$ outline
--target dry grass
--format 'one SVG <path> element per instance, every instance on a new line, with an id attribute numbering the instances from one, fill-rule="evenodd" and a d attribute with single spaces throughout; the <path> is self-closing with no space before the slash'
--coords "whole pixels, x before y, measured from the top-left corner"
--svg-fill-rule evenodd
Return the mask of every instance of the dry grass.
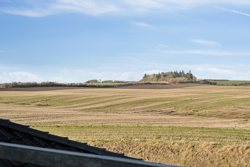
<path id="1" fill-rule="evenodd" d="M 36 128 L 44 130 L 76 140 L 87 142 L 98 146 L 102 146 L 114 151 L 126 153 L 128 155 L 138 157 L 152 161 L 184 165 L 189 166 L 248 166 L 250 157 L 250 91 L 249 87 L 227 87 L 205 86 L 197 86 L 174 89 L 74 89 L 47 91 L 6 91 L 0 92 L 0 117 L 10 119 L 16 122 L 32 125 Z"/>
<path id="2" fill-rule="evenodd" d="M 195 144 L 187 142 L 167 142 L 169 141 L 161 142 L 156 142 L 152 141 L 148 142 L 128 141 L 121 141 L 119 142 L 97 142 L 93 143 L 94 145 L 107 148 L 113 151 L 117 151 L 122 152 L 130 156 L 141 158 L 145 160 L 164 163 L 184 166 L 201 167 L 205 166 L 208 167 L 235 167 L 249 167 L 250 161 L 250 150 L 249 145 L 219 145 L 211 143 L 195 143 Z"/>
<path id="3" fill-rule="evenodd" d="M 206 128 L 186 127 L 164 126 L 128 126 L 99 125 L 95 126 L 79 126 L 45 127 L 35 127 L 35 128 L 63 136 L 67 136 L 74 140 L 88 142 L 88 143 L 99 147 L 103 147 L 113 151 L 124 153 L 129 156 L 146 159 L 145 160 L 171 164 L 176 164 L 188 166 L 248 166 L 250 163 L 250 130 L 219 128 Z"/>
<path id="4" fill-rule="evenodd" d="M 247 111 L 250 109 L 250 99 L 248 87 L 224 87 L 202 86 L 195 86 L 197 87 L 192 87 L 176 89 L 84 89 L 64 90 L 37 92 L 1 92 L 0 97 L 0 104 L 8 104 L 28 107 L 59 110 L 62 109 L 66 109 L 69 111 L 94 112 L 135 112 L 148 113 L 146 112 L 185 116 L 187 115 L 196 116 L 224 118 L 237 118 L 250 119 L 250 112 Z"/>

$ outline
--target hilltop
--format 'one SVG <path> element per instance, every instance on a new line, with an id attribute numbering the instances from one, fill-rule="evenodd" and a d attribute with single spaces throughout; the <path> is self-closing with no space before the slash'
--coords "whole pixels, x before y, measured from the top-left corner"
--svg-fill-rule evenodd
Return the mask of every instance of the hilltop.
<path id="1" fill-rule="evenodd" d="M 197 80 L 197 79 L 190 71 L 186 73 L 184 71 L 180 71 L 180 72 L 175 71 L 173 72 L 163 72 L 156 74 L 144 74 L 143 78 L 140 81 L 140 82 L 145 83 L 166 83 L 170 84 L 177 83 L 189 83 L 196 82 Z"/>

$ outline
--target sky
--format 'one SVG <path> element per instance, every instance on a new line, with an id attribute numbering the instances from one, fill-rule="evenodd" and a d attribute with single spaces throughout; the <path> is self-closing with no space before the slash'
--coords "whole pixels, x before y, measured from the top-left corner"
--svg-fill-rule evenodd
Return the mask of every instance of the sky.
<path id="1" fill-rule="evenodd" d="M 49 81 L 69 83 L 74 82 L 83 82 L 91 79 L 112 80 L 140 80 L 144 73 L 148 74 L 168 71 L 183 70 L 190 71 L 200 79 L 219 79 L 250 80 L 250 0 L 129 0 L 10 0 L 0 0 L 0 83 L 11 82 L 40 82 Z"/>

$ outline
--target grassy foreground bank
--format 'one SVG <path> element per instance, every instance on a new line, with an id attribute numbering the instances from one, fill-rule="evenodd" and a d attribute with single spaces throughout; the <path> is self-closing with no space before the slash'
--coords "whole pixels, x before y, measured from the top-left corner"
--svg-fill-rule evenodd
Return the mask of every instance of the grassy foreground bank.
<path id="1" fill-rule="evenodd" d="M 87 142 L 92 145 L 106 148 L 113 151 L 124 153 L 129 156 L 146 159 L 145 160 L 171 164 L 176 164 L 188 166 L 248 166 L 250 163 L 250 130 L 227 128 L 205 128 L 187 127 L 165 126 L 125 126 L 103 125 L 99 125 L 95 126 L 66 126 L 34 127 L 40 130 L 49 131 L 54 134 L 69 137 L 74 140 L 85 142 Z"/>

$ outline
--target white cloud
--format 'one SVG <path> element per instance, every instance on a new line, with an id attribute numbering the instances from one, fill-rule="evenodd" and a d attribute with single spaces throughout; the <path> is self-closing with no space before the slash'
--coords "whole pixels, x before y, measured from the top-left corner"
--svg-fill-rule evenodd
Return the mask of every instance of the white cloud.
<path id="1" fill-rule="evenodd" d="M 30 1 L 22 0 L 26 6 L 18 7 L 14 6 L 4 7 L 6 8 L 1 8 L 3 12 L 15 15 L 27 16 L 32 17 L 40 17 L 57 14 L 64 13 L 82 13 L 90 15 L 98 15 L 115 13 L 126 14 L 141 13 L 145 13 L 155 11 L 167 11 L 171 9 L 180 9 L 191 8 L 208 5 L 242 5 L 246 6 L 246 5 L 250 6 L 250 0 L 219 0 L 221 1 L 215 0 L 118 0 L 120 1 L 112 0 L 107 1 L 89 0 L 62 0 Z M 231 12 L 244 15 L 249 15 L 246 13 L 240 12 L 235 10 L 231 10 Z M 8 5 L 12 5 L 9 2 Z"/>
<path id="2" fill-rule="evenodd" d="M 249 56 L 250 58 L 250 52 L 239 52 L 235 51 L 219 50 L 163 50 L 159 52 L 162 52 L 166 54 L 174 54 L 185 55 L 183 56 L 188 55 L 192 55 L 209 56 L 217 57 L 224 56 Z"/>
<path id="3" fill-rule="evenodd" d="M 51 8 L 54 10 L 58 11 L 75 12 L 84 13 L 92 15 L 97 15 L 111 13 L 120 11 L 119 10 L 119 8 L 115 5 L 111 3 L 98 2 L 94 2 L 90 0 L 57 0 L 56 3 L 53 4 Z"/>
<path id="4" fill-rule="evenodd" d="M 132 25 L 145 28 L 153 28 L 154 26 L 150 24 L 145 22 L 135 21 L 136 22 L 132 22 Z"/>
<path id="5" fill-rule="evenodd" d="M 0 73 L 0 83 L 13 82 L 35 82 L 52 81 L 66 83 L 70 83 L 75 82 L 80 83 L 91 79 L 112 80 L 135 81 L 140 80 L 145 73 L 148 74 L 177 70 L 185 70 L 186 72 L 190 70 L 200 79 L 221 79 L 244 80 L 250 80 L 250 74 L 249 65 L 245 64 L 224 65 L 212 64 L 176 64 L 156 63 L 155 65 L 151 64 L 138 64 L 137 69 L 130 70 L 122 69 L 105 70 L 89 69 L 60 69 L 62 68 L 54 69 L 49 69 L 50 73 L 46 72 L 41 73 L 39 76 L 31 72 L 18 71 L 14 72 L 4 72 Z M 127 66 L 127 69 L 132 66 Z"/>
<path id="6" fill-rule="evenodd" d="M 115 5 L 111 3 L 98 2 L 94 2 L 90 0 L 51 0 L 49 1 L 43 1 L 45 2 L 38 1 L 37 4 L 31 3 L 30 2 L 29 7 L 20 7 L 22 8 L 14 7 L 6 8 L 2 10 L 3 12 L 14 15 L 18 15 L 32 17 L 42 17 L 56 14 L 65 13 L 82 13 L 90 15 L 98 15 L 111 13 L 118 12 L 119 8 Z"/>
<path id="7" fill-rule="evenodd" d="M 243 12 L 238 10 L 232 9 L 228 9 L 220 7 L 217 7 L 217 9 L 223 10 L 223 11 L 235 14 L 245 16 L 250 17 L 250 13 Z"/>
<path id="8" fill-rule="evenodd" d="M 143 73 L 148 74 L 156 74 L 162 72 L 163 72 L 163 71 L 156 69 L 152 69 L 154 70 L 147 70 Z"/>
<path id="9" fill-rule="evenodd" d="M 250 71 L 247 65 L 234 64 L 233 66 L 228 65 L 224 65 L 206 64 L 176 64 L 174 65 L 170 65 L 169 64 L 170 68 L 177 70 L 184 70 L 186 71 L 191 70 L 193 74 L 197 76 L 200 79 L 222 79 L 241 80 L 250 80 Z"/>
<path id="10" fill-rule="evenodd" d="M 38 10 L 34 9 L 20 9 L 14 8 L 11 8 L 3 10 L 4 12 L 9 14 L 22 16 L 33 17 L 42 17 L 47 16 L 51 14 L 51 12 L 47 10 L 37 9 Z"/>
<path id="11" fill-rule="evenodd" d="M 194 39 L 190 41 L 192 42 L 192 43 L 200 45 L 205 46 L 211 47 L 220 46 L 220 43 L 216 41 L 205 40 L 201 39 Z"/>
<path id="12" fill-rule="evenodd" d="M 88 80 L 94 79 L 109 80 L 119 80 L 132 81 L 142 77 L 143 73 L 136 71 L 122 71 L 118 69 L 114 70 L 109 70 L 85 69 L 56 69 L 58 70 L 54 70 L 52 75 L 48 77 L 47 76 L 47 80 L 52 81 L 67 83 L 76 82 L 84 82 Z"/>
<path id="13" fill-rule="evenodd" d="M 201 72 L 206 73 L 206 75 L 211 75 L 212 73 L 214 78 L 215 77 L 219 75 L 220 76 L 222 76 L 219 78 L 223 79 L 227 76 L 232 77 L 233 74 L 235 74 L 235 71 L 231 69 L 227 69 L 223 68 L 210 66 L 211 67 L 205 67 L 207 66 L 203 67 L 202 66 L 198 67 L 194 70 Z"/>
<path id="14" fill-rule="evenodd" d="M 227 67 L 226 68 L 213 66 L 208 67 L 204 66 L 205 67 L 200 67 L 196 69 L 194 69 L 194 73 L 195 72 L 199 75 L 201 79 L 223 79 L 240 80 L 250 80 L 249 73 L 250 75 L 250 71 L 247 71 L 243 72 L 240 70 L 235 68 Z"/>
<path id="15" fill-rule="evenodd" d="M 26 71 L 13 71 L 13 69 L 6 67 L 0 66 L 0 70 L 5 72 L 0 72 L 0 83 L 21 82 L 44 82 L 48 81 L 66 83 L 79 83 L 84 82 L 88 80 L 94 79 L 109 80 L 113 80 L 134 81 L 140 79 L 144 73 L 140 71 L 121 71 L 123 70 L 113 68 L 113 70 L 107 69 L 106 70 L 102 69 L 71 69 L 53 68 L 47 69 L 51 72 L 48 72 L 40 71 L 38 76 L 36 73 L 32 72 L 33 70 L 28 72 Z"/>
<path id="16" fill-rule="evenodd" d="M 161 43 L 156 46 L 163 49 L 166 49 L 171 48 L 169 47 L 171 46 L 164 44 Z"/>
<path id="17" fill-rule="evenodd" d="M 250 1 L 248 0 L 219 0 L 221 1 L 215 0 L 123 0 L 122 2 L 129 5 L 133 8 L 137 10 L 141 10 L 143 11 L 148 10 L 157 9 L 161 8 L 165 10 L 168 8 L 181 8 L 181 9 L 185 8 L 189 8 L 201 6 L 210 5 L 250 5 Z"/>
<path id="18" fill-rule="evenodd" d="M 17 82 L 40 82 L 42 79 L 35 74 L 28 72 L 21 71 L 18 71 L 14 72 L 6 72 L 0 73 L 0 83 Z"/>
<path id="19" fill-rule="evenodd" d="M 146 12 L 147 10 L 156 9 L 162 8 L 162 7 L 166 5 L 166 0 L 164 3 L 164 0 L 123 0 L 122 2 L 126 5 L 127 5 L 131 8 L 136 11 L 142 12 Z"/>

